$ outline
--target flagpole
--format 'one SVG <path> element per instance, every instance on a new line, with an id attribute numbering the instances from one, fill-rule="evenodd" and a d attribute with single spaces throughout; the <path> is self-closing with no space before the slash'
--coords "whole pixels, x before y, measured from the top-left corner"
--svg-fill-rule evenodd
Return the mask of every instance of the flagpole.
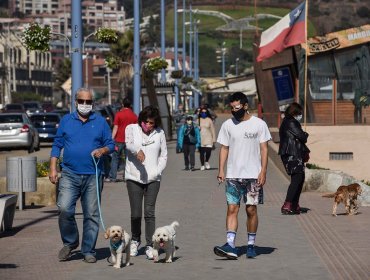
<path id="1" fill-rule="evenodd" d="M 308 0 L 306 0 L 305 7 L 305 42 L 306 46 L 305 53 L 305 59 L 304 78 L 304 129 L 306 132 L 307 120 L 307 83 L 308 55 L 308 49 L 309 51 L 308 44 L 308 38 L 307 40 L 308 34 Z"/>

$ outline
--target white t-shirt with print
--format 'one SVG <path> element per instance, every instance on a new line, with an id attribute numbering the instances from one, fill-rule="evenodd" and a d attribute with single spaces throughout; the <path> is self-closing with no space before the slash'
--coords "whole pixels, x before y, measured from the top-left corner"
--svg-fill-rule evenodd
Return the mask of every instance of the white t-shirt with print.
<path id="1" fill-rule="evenodd" d="M 238 122 L 233 118 L 229 119 L 222 124 L 217 140 L 221 145 L 228 146 L 229 150 L 227 162 L 227 167 L 226 178 L 246 178 L 257 179 L 261 169 L 261 164 L 260 143 L 266 142 L 272 139 L 266 123 L 262 119 L 252 116 L 249 120 Z"/>

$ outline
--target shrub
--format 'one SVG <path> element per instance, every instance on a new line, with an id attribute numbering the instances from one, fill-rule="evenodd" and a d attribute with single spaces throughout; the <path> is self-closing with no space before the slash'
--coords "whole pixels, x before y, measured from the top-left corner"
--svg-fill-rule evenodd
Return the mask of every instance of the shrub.
<path id="1" fill-rule="evenodd" d="M 324 168 L 319 166 L 315 164 L 307 163 L 306 166 L 308 169 L 312 169 L 323 170 L 329 170 L 328 168 Z"/>
<path id="2" fill-rule="evenodd" d="M 37 177 L 47 177 L 49 172 L 49 162 L 47 161 L 43 162 L 37 162 L 36 167 L 37 173 Z"/>

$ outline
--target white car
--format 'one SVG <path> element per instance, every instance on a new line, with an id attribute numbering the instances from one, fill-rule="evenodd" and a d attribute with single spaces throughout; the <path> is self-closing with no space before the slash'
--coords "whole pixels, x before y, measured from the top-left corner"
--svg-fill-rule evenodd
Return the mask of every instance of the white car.
<path id="1" fill-rule="evenodd" d="M 33 152 L 40 149 L 39 134 L 37 130 L 33 125 L 26 113 L 2 113 L 0 116 L 0 148 L 23 148 L 27 149 L 29 153 Z"/>

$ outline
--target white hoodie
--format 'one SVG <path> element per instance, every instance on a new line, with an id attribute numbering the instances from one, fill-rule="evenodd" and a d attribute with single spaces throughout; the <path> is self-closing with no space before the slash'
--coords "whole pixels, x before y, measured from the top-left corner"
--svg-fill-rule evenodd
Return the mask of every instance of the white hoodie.
<path id="1" fill-rule="evenodd" d="M 166 166 L 167 160 L 167 151 L 166 140 L 164 132 L 161 128 L 155 128 L 148 136 L 143 132 L 141 127 L 137 124 L 131 124 L 126 127 L 125 133 L 126 139 L 126 146 L 127 152 L 125 174 L 125 179 L 134 181 L 145 184 L 155 181 L 161 181 L 161 175 Z M 141 163 L 136 157 L 136 155 L 141 149 L 145 156 L 145 160 Z"/>

